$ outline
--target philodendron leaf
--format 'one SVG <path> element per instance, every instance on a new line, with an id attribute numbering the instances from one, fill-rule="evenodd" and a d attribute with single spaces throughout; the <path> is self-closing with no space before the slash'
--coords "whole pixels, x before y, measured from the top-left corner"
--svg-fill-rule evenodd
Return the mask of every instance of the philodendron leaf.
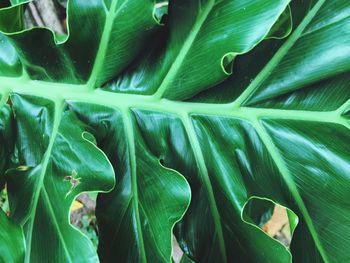
<path id="1" fill-rule="evenodd" d="M 6 154 L 9 161 L 4 163 L 10 203 L 11 220 L 23 227 L 26 241 L 25 262 L 96 262 L 97 255 L 88 239 L 70 225 L 68 219 L 70 206 L 76 195 L 84 191 L 108 191 L 117 183 L 113 191 L 99 195 L 97 202 L 99 237 L 98 255 L 101 262 L 171 262 L 172 231 L 185 254 L 184 261 L 205 262 L 312 262 L 349 262 L 350 214 L 350 150 L 347 143 L 350 139 L 350 90 L 348 86 L 350 69 L 350 3 L 346 0 L 293 1 L 290 6 L 288 0 L 177 0 L 169 1 L 168 15 L 158 22 L 157 9 L 162 1 L 123 0 L 93 1 L 71 0 L 68 4 L 69 33 L 65 42 L 57 42 L 52 32 L 45 28 L 21 29 L 21 5 L 0 10 L 1 47 L 0 52 L 0 91 L 6 108 L 15 124 L 3 129 L 4 139 L 14 151 Z M 290 249 L 268 236 L 259 228 L 274 202 L 289 209 L 293 238 Z"/>

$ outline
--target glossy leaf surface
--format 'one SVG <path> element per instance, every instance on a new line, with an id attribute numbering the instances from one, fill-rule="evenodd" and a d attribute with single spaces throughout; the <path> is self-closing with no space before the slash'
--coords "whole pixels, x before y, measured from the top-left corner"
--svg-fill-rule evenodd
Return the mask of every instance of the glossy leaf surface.
<path id="1" fill-rule="evenodd" d="M 55 32 L 45 28 L 24 29 L 22 21 L 23 4 L 0 9 L 0 89 L 3 105 L 0 117 L 0 147 L 2 179 L 8 186 L 11 215 L 3 220 L 18 230 L 22 227 L 26 243 L 24 261 L 31 262 L 171 262 L 173 231 L 184 253 L 183 262 L 345 262 L 349 260 L 350 212 L 350 149 L 347 143 L 350 139 L 350 90 L 348 86 L 350 69 L 350 4 L 347 0 L 290 1 L 170 0 L 168 14 L 159 19 L 166 11 L 167 2 L 133 0 L 87 1 L 73 0 L 68 2 L 69 33 L 64 41 L 59 41 Z M 96 211 L 99 225 L 99 245 L 97 254 L 87 238 L 69 224 L 69 208 L 76 195 L 85 191 L 110 192 L 99 194 Z M 275 202 L 287 207 L 290 215 L 293 239 L 289 249 L 264 233 L 259 227 Z M 49 241 L 42 233 L 43 229 L 50 237 Z M 7 249 L 3 242 L 0 248 Z"/>

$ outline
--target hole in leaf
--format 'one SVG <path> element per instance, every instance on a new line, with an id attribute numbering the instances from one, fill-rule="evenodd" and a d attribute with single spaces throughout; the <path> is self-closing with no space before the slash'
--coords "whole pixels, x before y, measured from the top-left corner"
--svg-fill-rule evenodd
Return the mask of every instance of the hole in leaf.
<path id="1" fill-rule="evenodd" d="M 278 205 L 275 205 L 271 218 L 261 227 L 268 235 L 278 240 L 286 246 L 289 247 L 291 240 L 291 233 L 290 228 L 289 221 L 286 208 L 283 207 Z"/>
<path id="2" fill-rule="evenodd" d="M 273 202 L 267 199 L 254 197 L 249 200 L 245 206 L 243 218 L 248 222 L 252 222 L 263 230 L 266 234 L 275 239 L 279 241 L 288 248 L 291 242 L 292 236 L 298 222 L 298 218 L 294 212 L 287 208 Z"/>
<path id="3" fill-rule="evenodd" d="M 95 212 L 96 204 L 97 193 L 81 193 L 76 199 L 73 203 L 70 210 L 70 220 L 71 224 L 78 228 L 81 231 L 92 241 L 93 245 L 97 248 L 98 244 L 98 228 L 96 220 Z"/>
<path id="4" fill-rule="evenodd" d="M 27 4 L 24 13 L 24 28 L 29 29 L 37 26 L 50 28 L 54 32 L 55 38 L 58 43 L 66 40 L 67 36 L 67 31 L 66 9 L 64 5 L 60 5 L 57 1 L 49 0 L 43 1 L 37 1 L 31 2 Z"/>

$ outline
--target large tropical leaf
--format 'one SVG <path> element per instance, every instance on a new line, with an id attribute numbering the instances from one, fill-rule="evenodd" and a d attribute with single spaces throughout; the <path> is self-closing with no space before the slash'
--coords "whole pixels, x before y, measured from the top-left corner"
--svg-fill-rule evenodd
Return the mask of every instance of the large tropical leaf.
<path id="1" fill-rule="evenodd" d="M 220 0 L 170 0 L 168 15 L 160 26 L 159 15 L 164 13 L 165 2 L 133 0 L 87 1 L 73 0 L 68 2 L 69 34 L 61 36 L 46 28 L 26 29 L 22 20 L 23 4 L 0 9 L 0 86 L 3 108 L 2 123 L 12 123 L 1 130 L 2 169 L 7 171 L 3 179 L 8 186 L 11 215 L 11 223 L 22 226 L 26 241 L 25 262 L 93 262 L 98 260 L 92 244 L 68 223 L 69 208 L 76 195 L 83 191 L 108 191 L 113 187 L 115 174 L 116 186 L 112 192 L 99 195 L 97 209 L 99 228 L 99 259 L 104 262 L 171 262 L 171 234 L 173 230 L 181 247 L 186 254 L 184 261 L 207 262 L 289 262 L 293 259 L 297 262 L 345 262 L 349 260 L 350 216 L 350 150 L 347 143 L 350 139 L 350 91 L 349 87 L 350 55 L 350 3 L 345 0 L 292 1 L 290 8 L 288 0 Z M 297 215 L 299 223 L 295 230 L 290 250 L 265 234 L 259 227 L 274 202 L 287 207 Z M 297 218 L 290 211 L 292 231 Z M 7 249 L 3 242 L 0 249 Z"/>

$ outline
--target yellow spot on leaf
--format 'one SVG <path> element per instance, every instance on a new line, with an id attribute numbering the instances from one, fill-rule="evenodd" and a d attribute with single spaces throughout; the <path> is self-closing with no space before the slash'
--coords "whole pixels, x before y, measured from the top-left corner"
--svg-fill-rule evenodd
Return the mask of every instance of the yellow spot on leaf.
<path id="1" fill-rule="evenodd" d="M 27 166 L 21 165 L 23 166 L 18 166 L 17 169 L 19 171 L 25 171 L 29 170 L 29 167 Z"/>
<path id="2" fill-rule="evenodd" d="M 70 211 L 73 212 L 79 209 L 83 208 L 83 204 L 82 204 L 78 201 L 74 201 L 71 207 Z"/>

